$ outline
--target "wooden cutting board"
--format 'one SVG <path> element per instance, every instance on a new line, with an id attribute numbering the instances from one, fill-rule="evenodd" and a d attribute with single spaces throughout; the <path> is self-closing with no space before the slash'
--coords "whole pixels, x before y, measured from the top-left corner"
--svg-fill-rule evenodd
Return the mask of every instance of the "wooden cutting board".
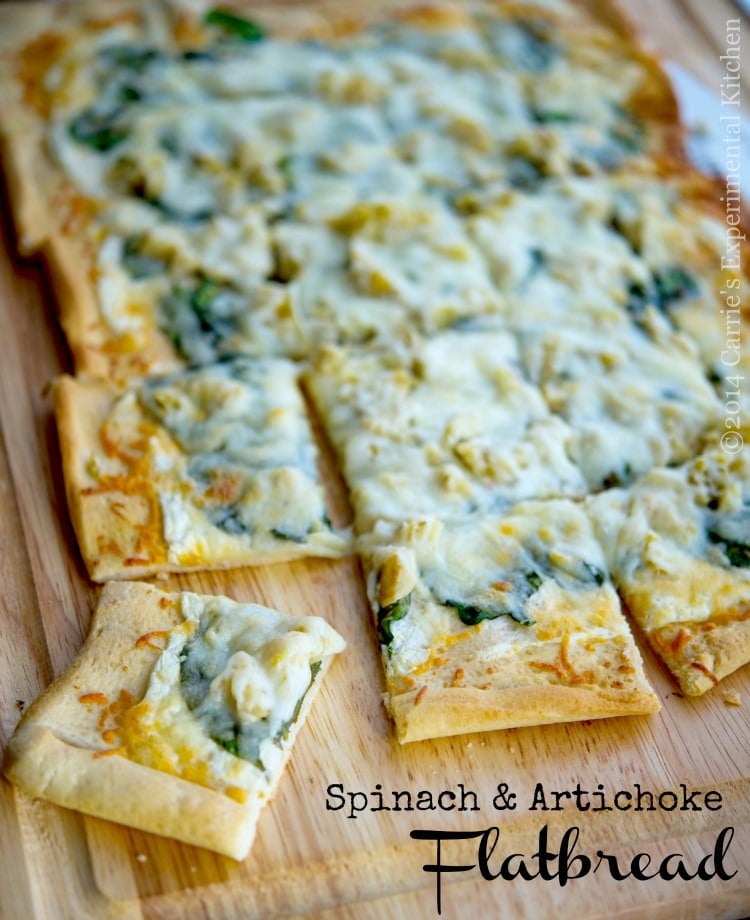
<path id="1" fill-rule="evenodd" d="M 412 838 L 412 832 L 488 832 L 482 837 L 442 841 L 442 865 L 473 866 L 484 839 L 487 866 L 440 874 L 442 917 L 492 918 L 722 918 L 733 920 L 750 915 L 750 668 L 745 668 L 703 699 L 685 700 L 647 650 L 646 668 L 664 706 L 657 716 L 477 734 L 401 747 L 394 740 L 380 702 L 382 676 L 356 559 L 170 578 L 165 585 L 265 603 L 294 612 L 325 615 L 348 639 L 348 651 L 338 659 L 301 735 L 278 794 L 262 818 L 254 850 L 244 864 L 32 800 L 0 780 L 0 917 L 11 919 L 104 917 L 267 918 L 299 915 L 332 918 L 430 918 L 438 915 L 438 874 L 422 867 L 438 862 L 435 840 Z M 86 578 L 67 516 L 46 383 L 72 364 L 54 316 L 54 296 L 37 267 L 14 258 L 15 244 L 6 220 L 0 248 L 0 739 L 3 748 L 24 709 L 69 662 L 83 641 L 99 591 Z M 740 15 L 732 2 L 623 0 L 622 6 L 646 24 L 654 43 L 710 86 L 718 88 L 726 20 Z M 564 863 L 573 877 L 603 850 L 597 871 L 561 884 L 558 859 L 547 859 L 548 877 L 506 879 L 499 873 L 508 854 L 523 854 L 530 874 L 539 871 L 540 833 L 551 855 L 566 841 L 573 848 Z M 702 863 L 705 877 L 665 879 L 656 874 L 663 857 L 679 853 L 688 875 Z M 614 861 L 625 875 L 637 853 L 649 880 L 613 878 Z M 602 796 L 575 796 L 576 788 L 604 794 L 613 811 L 595 810 Z M 739 692 L 744 705 L 728 705 L 724 690 Z M 556 792 L 564 793 L 561 811 L 550 810 Z M 331 484 L 342 514 L 342 492 L 334 479 Z M 640 788 L 642 811 L 623 809 L 634 802 Z M 520 856 L 509 860 L 506 873 L 520 868 Z M 674 871 L 681 860 L 675 855 L 665 866 Z"/>

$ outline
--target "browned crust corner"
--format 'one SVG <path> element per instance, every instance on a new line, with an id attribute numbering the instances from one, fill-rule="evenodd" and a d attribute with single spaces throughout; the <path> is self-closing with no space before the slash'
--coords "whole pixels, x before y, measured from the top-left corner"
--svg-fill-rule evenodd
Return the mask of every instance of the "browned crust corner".
<path id="1" fill-rule="evenodd" d="M 100 433 L 102 425 L 119 392 L 116 387 L 103 381 L 62 375 L 55 381 L 52 392 L 68 509 L 82 558 L 93 581 L 104 581 L 110 577 L 135 578 L 153 574 L 156 569 L 150 565 L 126 565 L 130 550 L 137 542 L 139 530 L 131 521 L 138 520 L 142 502 L 149 497 L 116 490 L 117 482 L 112 483 L 115 491 L 102 491 L 97 482 L 87 471 L 87 457 L 100 453 Z M 167 552 L 164 544 L 161 555 Z M 126 477 L 121 477 L 126 488 Z M 113 512 L 113 501 L 118 513 Z"/>
<path id="2" fill-rule="evenodd" d="M 723 614 L 703 622 L 675 623 L 650 631 L 647 635 L 649 642 L 672 674 L 683 692 L 690 696 L 699 696 L 710 690 L 723 678 L 750 662 L 750 606 L 730 615 Z"/>

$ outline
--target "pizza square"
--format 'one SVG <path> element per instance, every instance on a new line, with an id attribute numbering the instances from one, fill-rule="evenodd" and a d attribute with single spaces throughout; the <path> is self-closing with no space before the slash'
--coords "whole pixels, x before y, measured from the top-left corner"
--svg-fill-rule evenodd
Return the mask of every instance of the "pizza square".
<path id="1" fill-rule="evenodd" d="M 733 455 L 714 442 L 693 460 L 679 467 L 654 469 L 630 487 L 588 499 L 589 512 L 610 563 L 614 581 L 634 619 L 686 695 L 700 695 L 715 685 L 720 679 L 750 661 L 750 460 L 746 449 Z"/>
<path id="2" fill-rule="evenodd" d="M 606 563 L 582 507 L 573 501 L 563 499 L 521 503 L 503 515 L 449 523 L 432 518 L 379 525 L 360 540 L 368 591 L 382 649 L 386 684 L 385 699 L 401 742 L 481 730 L 657 712 L 659 704 L 644 675 L 642 661 L 606 570 Z"/>
<path id="3" fill-rule="evenodd" d="M 598 331 L 631 323 L 658 340 L 677 328 L 692 341 L 710 374 L 721 368 L 721 352 L 726 349 L 727 319 L 746 333 L 746 321 L 741 318 L 748 300 L 748 284 L 741 267 L 740 252 L 722 260 L 726 247 L 724 217 L 715 206 L 717 190 L 710 178 L 683 170 L 658 177 L 624 171 L 612 175 L 554 176 L 526 190 L 496 184 L 477 196 L 465 222 L 470 236 L 484 255 L 500 297 L 502 319 L 508 329 L 521 330 L 540 325 L 569 325 L 573 315 L 577 326 Z M 714 307 L 720 292 L 726 308 L 736 308 L 725 316 Z"/>
<path id="4" fill-rule="evenodd" d="M 120 389 L 106 382 L 60 377 L 55 390 L 56 411 L 69 507 L 83 557 L 93 580 L 133 577 L 156 573 L 266 563 L 310 556 L 336 557 L 347 553 L 347 535 L 334 530 L 327 516 L 324 492 L 317 471 L 317 452 L 292 363 L 284 360 L 238 358 L 196 367 Z"/>
<path id="5" fill-rule="evenodd" d="M 677 335 L 653 338 L 635 326 L 623 325 L 607 328 L 606 336 L 571 324 L 558 327 L 546 326 L 527 329 L 520 335 L 523 365 L 532 380 L 538 384 L 551 411 L 562 416 L 572 429 L 570 456 L 582 470 L 591 491 L 628 482 L 655 466 L 685 461 L 699 451 L 721 417 L 722 406 L 691 343 Z"/>
<path id="6" fill-rule="evenodd" d="M 426 339 L 413 335 L 406 341 L 358 349 L 328 348 L 320 351 L 303 378 L 334 446 L 350 493 L 358 529 L 365 533 L 379 520 L 400 520 L 434 514 L 445 522 L 491 512 L 528 498 L 582 496 L 587 492 L 583 474 L 567 455 L 572 429 L 550 413 L 539 391 L 524 378 L 514 337 L 508 332 L 480 325 L 445 331 Z"/>
<path id="7" fill-rule="evenodd" d="M 7 748 L 3 768 L 6 776 L 27 793 L 69 808 L 213 850 L 241 861 L 248 855 L 261 812 L 273 796 L 297 736 L 333 658 L 345 648 L 344 639 L 319 616 L 290 616 L 260 605 L 189 593 L 166 593 L 138 582 L 110 582 L 102 591 L 87 641 L 71 665 L 26 712 Z"/>

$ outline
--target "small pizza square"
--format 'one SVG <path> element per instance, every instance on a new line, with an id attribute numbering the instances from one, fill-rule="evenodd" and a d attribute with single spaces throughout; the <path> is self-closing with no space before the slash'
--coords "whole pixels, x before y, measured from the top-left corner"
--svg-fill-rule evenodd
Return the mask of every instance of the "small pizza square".
<path id="1" fill-rule="evenodd" d="M 552 416 L 537 388 L 524 379 L 514 338 L 509 332 L 474 327 L 447 331 L 427 339 L 412 335 L 409 341 L 355 350 L 323 348 L 304 379 L 340 459 L 355 511 L 357 528 L 364 533 L 378 520 L 402 520 L 433 514 L 448 521 L 483 512 L 492 514 L 523 499 L 585 495 L 587 488 L 583 473 L 568 457 L 572 431 L 562 419 Z"/>
<path id="2" fill-rule="evenodd" d="M 216 568 L 273 562 L 308 556 L 337 557 L 347 552 L 347 537 L 331 528 L 317 466 L 317 452 L 292 363 L 281 359 L 257 360 L 239 357 L 210 365 L 196 367 L 120 389 L 105 382 L 62 377 L 55 388 L 56 409 L 68 502 L 83 557 L 93 580 L 140 577 L 158 572 Z"/>
<path id="3" fill-rule="evenodd" d="M 660 705 L 644 674 L 642 661 L 606 569 L 606 563 L 585 514 L 578 504 L 564 499 L 520 504 L 504 515 L 446 524 L 435 518 L 378 527 L 361 541 L 368 591 L 382 649 L 386 680 L 386 701 L 401 743 L 474 731 L 656 712 Z"/>
<path id="4" fill-rule="evenodd" d="M 695 459 L 681 467 L 655 469 L 627 490 L 614 490 L 588 500 L 590 514 L 610 561 L 612 576 L 628 608 L 648 640 L 687 695 L 702 695 L 728 674 L 750 661 L 750 457 L 746 448 L 733 455 L 715 443 Z"/>
<path id="5" fill-rule="evenodd" d="M 655 466 L 684 462 L 699 451 L 721 417 L 722 406 L 692 345 L 678 335 L 653 338 L 634 325 L 611 326 L 604 332 L 569 326 L 543 326 L 527 330 L 520 336 L 524 368 L 539 387 L 551 411 L 561 416 L 572 428 L 571 459 L 582 469 L 591 491 L 628 483 Z"/>
<path id="6" fill-rule="evenodd" d="M 27 793 L 69 808 L 213 850 L 242 861 L 252 846 L 259 816 L 275 791 L 299 730 L 334 656 L 346 647 L 343 638 L 319 616 L 291 616 L 257 604 L 240 603 L 224 597 L 164 592 L 138 582 L 111 582 L 103 589 L 86 644 L 73 662 L 25 714 L 7 748 L 3 768 L 7 777 Z"/>

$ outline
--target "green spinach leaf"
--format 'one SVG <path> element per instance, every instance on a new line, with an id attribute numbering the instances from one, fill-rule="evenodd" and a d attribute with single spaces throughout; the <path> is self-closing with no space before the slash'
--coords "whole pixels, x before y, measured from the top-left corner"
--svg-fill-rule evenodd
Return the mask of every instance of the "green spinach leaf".
<path id="1" fill-rule="evenodd" d="M 204 18 L 205 23 L 220 30 L 227 35 L 249 43 L 261 41 L 265 38 L 265 31 L 260 25 L 253 21 L 240 16 L 232 11 L 218 7 L 207 12 Z"/>
<path id="2" fill-rule="evenodd" d="M 393 639 L 392 626 L 394 622 L 402 619 L 409 611 L 411 600 L 411 592 L 391 604 L 379 608 L 377 616 L 378 630 L 378 635 L 381 645 L 389 646 Z"/>

